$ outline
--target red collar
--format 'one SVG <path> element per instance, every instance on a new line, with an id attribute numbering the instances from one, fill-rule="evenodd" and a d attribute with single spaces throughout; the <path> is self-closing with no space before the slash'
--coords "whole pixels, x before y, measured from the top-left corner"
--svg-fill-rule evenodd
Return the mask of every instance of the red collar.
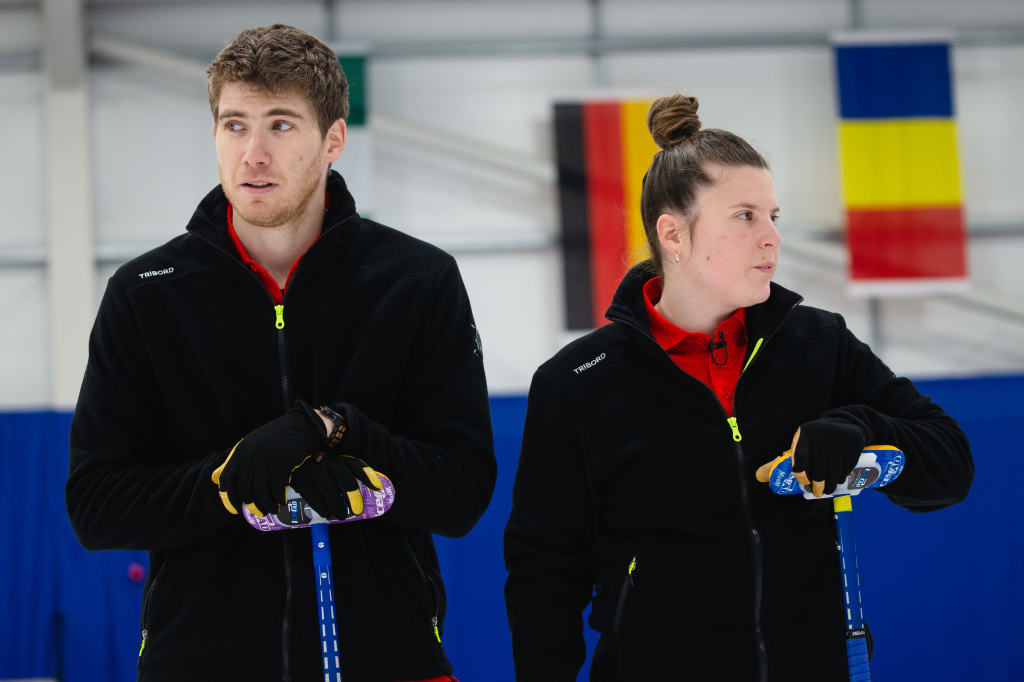
<path id="1" fill-rule="evenodd" d="M 670 350 L 691 337 L 694 344 L 705 346 L 711 341 L 706 334 L 689 332 L 678 327 L 661 315 L 655 307 L 655 303 L 660 300 L 662 291 L 659 277 L 653 277 L 644 284 L 643 291 L 644 300 L 649 322 L 650 330 L 661 347 L 666 350 Z M 721 323 L 713 336 L 718 337 L 719 332 L 723 332 L 730 343 L 742 342 L 745 346 L 745 308 L 738 308 L 731 317 Z"/>
<path id="2" fill-rule="evenodd" d="M 745 309 L 741 308 L 718 326 L 713 339 L 704 334 L 688 332 L 679 328 L 661 316 L 653 305 L 661 296 L 660 280 L 654 277 L 645 284 L 643 291 L 651 332 L 659 344 L 682 370 L 701 381 L 713 391 L 729 416 L 734 416 L 734 391 L 741 373 L 747 345 L 745 330 Z"/>
<path id="3" fill-rule="evenodd" d="M 289 271 L 284 287 L 280 287 L 276 281 L 264 267 L 250 257 L 238 236 L 233 226 L 233 207 L 229 202 L 227 210 L 227 221 L 229 235 L 237 250 L 244 264 L 258 277 L 274 300 L 275 304 L 281 304 L 283 300 L 283 294 L 298 264 L 301 260 L 302 255 L 293 263 Z M 313 243 L 320 239 L 318 234 Z"/>

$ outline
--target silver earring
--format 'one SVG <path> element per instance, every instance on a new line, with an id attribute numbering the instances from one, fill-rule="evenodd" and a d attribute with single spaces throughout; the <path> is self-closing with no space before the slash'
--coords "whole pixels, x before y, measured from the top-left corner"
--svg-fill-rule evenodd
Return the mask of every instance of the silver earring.
<path id="1" fill-rule="evenodd" d="M 675 263 L 679 263 L 680 261 L 678 254 L 675 254 Z"/>

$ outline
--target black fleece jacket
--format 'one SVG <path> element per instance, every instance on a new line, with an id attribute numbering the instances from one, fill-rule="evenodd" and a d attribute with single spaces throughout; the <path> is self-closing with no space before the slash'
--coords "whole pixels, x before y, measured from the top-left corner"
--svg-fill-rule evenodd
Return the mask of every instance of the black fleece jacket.
<path id="1" fill-rule="evenodd" d="M 469 301 L 454 259 L 435 247 L 360 217 L 340 175 L 331 173 L 323 232 L 298 263 L 278 311 L 262 283 L 241 262 L 226 230 L 227 201 L 219 186 L 202 201 L 183 235 L 121 267 L 109 281 L 90 340 L 90 357 L 72 424 L 66 502 L 73 529 L 86 549 L 149 549 L 151 565 L 143 602 L 140 680 L 322 680 L 310 537 L 307 530 L 260 532 L 226 511 L 210 478 L 235 443 L 253 429 L 283 414 L 298 399 L 344 412 L 350 426 L 339 451 L 360 458 L 392 480 L 397 493 L 393 508 L 382 518 L 330 526 L 342 664 L 346 682 L 423 679 L 452 672 L 440 642 L 446 602 L 431 534 L 457 537 L 466 534 L 486 510 L 497 476 L 484 369 Z"/>
<path id="2" fill-rule="evenodd" d="M 840 415 L 863 427 L 870 443 L 896 445 L 908 455 L 903 475 L 883 490 L 893 502 L 914 511 L 930 511 L 964 500 L 974 476 L 968 442 L 957 423 L 905 378 L 898 378 L 846 328 L 841 315 L 799 305 L 801 297 L 773 283 L 768 301 L 747 309 L 748 359 L 735 391 L 735 414 L 728 414 L 710 389 L 678 368 L 650 334 L 641 289 L 649 271 L 644 264 L 627 273 L 608 311 L 611 323 L 568 345 L 536 371 L 531 388 L 510 516 L 505 533 L 506 599 L 518 681 L 574 680 L 585 656 L 581 613 L 594 592 L 590 625 L 601 634 L 590 670 L 592 680 L 847 680 L 842 594 L 832 504 L 775 494 L 753 477 L 757 468 L 787 450 L 798 425 L 825 415 Z"/>

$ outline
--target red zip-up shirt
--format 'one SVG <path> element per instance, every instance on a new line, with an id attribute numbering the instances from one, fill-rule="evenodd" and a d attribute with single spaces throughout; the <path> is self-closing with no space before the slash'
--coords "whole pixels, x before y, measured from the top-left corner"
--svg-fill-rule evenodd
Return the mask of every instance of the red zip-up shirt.
<path id="1" fill-rule="evenodd" d="M 283 293 L 302 256 L 293 263 L 289 271 L 284 287 L 280 286 L 267 270 L 249 256 L 244 246 L 238 237 L 233 225 L 233 207 L 229 202 L 227 212 L 227 220 L 229 235 L 245 265 L 258 277 L 274 300 L 275 305 L 280 305 L 283 300 Z M 319 237 L 319 233 L 311 244 L 316 242 Z"/>
<path id="2" fill-rule="evenodd" d="M 708 386 L 719 399 L 730 417 L 734 416 L 733 405 L 735 388 L 742 369 L 747 346 L 747 337 L 745 331 L 745 308 L 740 308 L 717 328 L 712 338 L 705 334 L 685 331 L 664 318 L 655 307 L 662 294 L 660 279 L 654 276 L 644 284 L 643 293 L 651 332 L 659 344 L 679 367 Z"/>

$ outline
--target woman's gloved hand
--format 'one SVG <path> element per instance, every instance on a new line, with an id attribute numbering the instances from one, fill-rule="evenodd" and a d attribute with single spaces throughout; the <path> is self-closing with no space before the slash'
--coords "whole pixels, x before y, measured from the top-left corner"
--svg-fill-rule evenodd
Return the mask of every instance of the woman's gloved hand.
<path id="1" fill-rule="evenodd" d="M 856 465 L 867 442 L 866 436 L 860 427 L 845 420 L 834 418 L 824 418 L 806 423 L 797 429 L 791 448 L 794 475 L 801 484 L 811 486 L 812 493 L 817 497 L 834 492 L 839 482 L 847 478 Z"/>

